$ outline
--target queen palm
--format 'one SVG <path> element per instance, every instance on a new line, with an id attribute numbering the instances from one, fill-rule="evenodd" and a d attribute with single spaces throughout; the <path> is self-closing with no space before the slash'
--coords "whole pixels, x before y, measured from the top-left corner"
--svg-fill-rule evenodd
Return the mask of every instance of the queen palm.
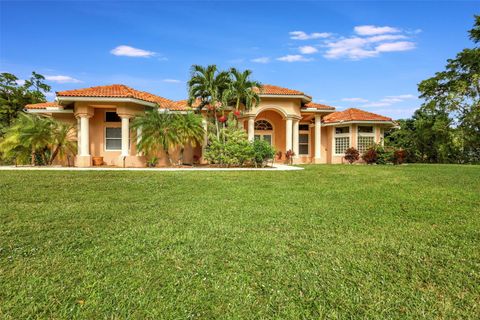
<path id="1" fill-rule="evenodd" d="M 178 145 L 180 142 L 180 136 L 177 131 L 176 122 L 176 115 L 171 113 L 163 112 L 159 112 L 158 109 L 148 110 L 143 116 L 136 117 L 132 122 L 132 128 L 136 129 L 140 128 L 142 133 L 137 143 L 137 149 L 142 152 L 148 155 L 155 156 L 160 151 L 164 151 L 170 164 L 172 163 L 170 153 L 169 151 L 171 147 Z"/>
<path id="2" fill-rule="evenodd" d="M 261 89 L 261 83 L 257 81 L 249 79 L 253 71 L 250 70 L 245 70 L 242 72 L 234 68 L 230 68 L 230 74 L 232 78 L 226 95 L 230 98 L 234 100 L 235 105 L 235 109 L 237 112 L 242 104 L 247 111 L 259 105 L 260 99 L 259 95 L 257 90 Z"/>
<path id="3" fill-rule="evenodd" d="M 55 124 L 53 119 L 34 115 L 20 114 L 18 120 L 12 129 L 12 135 L 17 137 L 18 144 L 30 149 L 31 155 L 31 165 L 35 166 L 35 156 L 38 151 L 42 151 L 46 148 L 51 145 L 52 139 L 52 131 Z M 42 153 L 44 164 L 49 162 L 44 152 Z"/>
<path id="4" fill-rule="evenodd" d="M 229 73 L 225 71 L 219 71 L 216 65 L 210 65 L 206 67 L 198 65 L 193 65 L 191 69 L 191 78 L 188 83 L 189 91 L 188 103 L 191 107 L 195 101 L 199 101 L 199 104 L 197 108 L 198 112 L 208 105 L 212 108 L 216 131 L 217 139 L 220 134 L 217 117 L 217 111 L 224 108 L 223 101 L 224 93 L 229 87 L 231 79 Z"/>
<path id="5" fill-rule="evenodd" d="M 73 138 L 74 136 L 74 128 L 72 125 L 65 123 L 56 121 L 53 126 L 51 134 L 51 153 L 49 161 L 49 165 L 53 163 L 57 156 L 61 158 L 68 158 L 68 156 L 76 154 L 77 146 Z"/>
<path id="6" fill-rule="evenodd" d="M 196 114 L 190 112 L 186 114 L 181 114 L 177 115 L 175 123 L 178 136 L 179 136 L 179 143 L 181 147 L 181 162 L 183 162 L 183 155 L 185 146 L 189 144 L 195 147 L 203 138 L 205 133 L 202 124 L 202 117 Z"/>

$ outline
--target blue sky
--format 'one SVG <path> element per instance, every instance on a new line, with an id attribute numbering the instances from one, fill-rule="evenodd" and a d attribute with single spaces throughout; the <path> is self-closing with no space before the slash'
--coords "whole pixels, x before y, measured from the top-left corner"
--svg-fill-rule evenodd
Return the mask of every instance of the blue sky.
<path id="1" fill-rule="evenodd" d="M 46 76 L 54 91 L 108 84 L 121 83 L 172 99 L 185 99 L 190 65 L 195 64 L 216 64 L 221 68 L 234 67 L 253 70 L 254 78 L 261 82 L 300 90 L 312 95 L 315 101 L 332 105 L 339 108 L 356 107 L 397 118 L 409 116 L 422 103 L 417 98 L 417 83 L 443 69 L 446 61 L 465 47 L 472 47 L 466 32 L 473 26 L 473 15 L 480 13 L 479 2 L 434 2 L 426 1 L 388 2 L 262 1 L 196 1 L 138 2 L 116 1 L 76 1 L 54 2 L 0 1 L 0 72 L 12 72 L 21 78 L 27 77 L 33 70 Z"/>

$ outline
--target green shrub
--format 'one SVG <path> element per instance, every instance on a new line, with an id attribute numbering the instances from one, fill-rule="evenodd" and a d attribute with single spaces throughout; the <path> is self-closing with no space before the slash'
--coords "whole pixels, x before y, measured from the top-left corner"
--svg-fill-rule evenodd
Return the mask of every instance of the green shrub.
<path id="1" fill-rule="evenodd" d="M 255 166 L 259 166 L 264 167 L 269 159 L 272 159 L 275 155 L 275 151 L 273 147 L 267 142 L 263 140 L 254 140 L 252 144 L 253 152 L 253 159 L 252 159 Z"/>

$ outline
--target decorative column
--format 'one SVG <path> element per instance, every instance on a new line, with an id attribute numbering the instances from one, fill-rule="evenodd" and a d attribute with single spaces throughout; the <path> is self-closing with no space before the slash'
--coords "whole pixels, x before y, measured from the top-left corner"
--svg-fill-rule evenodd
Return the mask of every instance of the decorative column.
<path id="1" fill-rule="evenodd" d="M 81 126 L 81 122 L 80 117 L 76 117 L 77 119 L 77 154 L 80 154 L 81 146 L 81 129 L 80 131 Z"/>
<path id="2" fill-rule="evenodd" d="M 299 121 L 300 120 L 297 119 L 293 120 L 293 146 L 294 158 L 298 158 L 299 154 Z"/>
<path id="3" fill-rule="evenodd" d="M 315 143 L 315 153 L 314 162 L 316 163 L 320 163 L 321 159 L 321 116 L 317 114 L 315 117 L 314 137 Z"/>
<path id="4" fill-rule="evenodd" d="M 89 120 L 90 116 L 86 114 L 82 114 L 81 116 L 80 114 L 80 136 L 81 146 L 79 155 L 82 156 L 90 156 L 89 147 Z"/>
<path id="5" fill-rule="evenodd" d="M 121 119 L 121 147 L 122 145 L 121 152 L 121 156 L 124 157 L 129 156 L 129 138 L 130 132 L 129 123 L 131 116 L 125 115 L 119 115 Z"/>
<path id="6" fill-rule="evenodd" d="M 292 130 L 293 132 L 292 124 L 292 120 L 291 118 L 287 118 L 286 121 L 286 150 L 284 151 L 292 150 Z"/>
<path id="7" fill-rule="evenodd" d="M 254 140 L 255 122 L 255 116 L 250 116 L 248 119 L 248 139 L 249 141 L 253 141 Z"/>
<path id="8" fill-rule="evenodd" d="M 76 158 L 76 167 L 90 167 L 91 165 L 90 145 L 89 136 L 89 118 L 93 115 L 89 113 L 78 113 L 76 115 L 78 123 L 77 133 L 78 145 L 78 152 Z"/>

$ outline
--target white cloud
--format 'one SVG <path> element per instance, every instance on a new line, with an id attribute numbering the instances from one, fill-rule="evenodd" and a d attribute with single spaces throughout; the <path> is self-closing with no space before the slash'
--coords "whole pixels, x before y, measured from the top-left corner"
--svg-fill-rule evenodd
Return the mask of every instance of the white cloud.
<path id="1" fill-rule="evenodd" d="M 406 100 L 416 99 L 415 95 L 409 94 L 403 94 L 401 95 L 397 95 L 387 96 L 383 98 L 376 102 L 372 102 L 361 106 L 366 108 L 371 107 L 383 107 L 390 106 L 397 103 L 402 102 Z"/>
<path id="2" fill-rule="evenodd" d="M 395 42 L 385 43 L 378 45 L 375 49 L 376 51 L 381 52 L 387 52 L 406 51 L 411 50 L 415 48 L 415 43 L 408 41 L 398 41 L 400 42 Z"/>
<path id="3" fill-rule="evenodd" d="M 363 98 L 342 98 L 341 101 L 348 102 L 359 102 L 364 103 L 368 102 L 368 100 Z"/>
<path id="4" fill-rule="evenodd" d="M 308 58 L 303 57 L 305 56 L 299 55 L 288 55 L 284 56 L 277 58 L 277 60 L 287 62 L 304 62 L 311 61 L 314 59 Z"/>
<path id="5" fill-rule="evenodd" d="M 374 36 L 366 38 L 367 41 L 370 42 L 379 42 L 392 40 L 407 39 L 408 37 L 404 35 L 376 35 L 378 36 Z"/>
<path id="6" fill-rule="evenodd" d="M 354 60 L 370 57 L 374 57 L 378 55 L 378 52 L 368 46 L 368 40 L 363 38 L 355 37 L 343 39 L 326 43 L 326 47 L 329 48 L 324 55 L 325 58 L 331 59 L 335 59 L 339 58 L 344 57 Z"/>
<path id="7" fill-rule="evenodd" d="M 331 33 L 324 32 L 320 33 L 316 32 L 309 34 L 303 31 L 291 31 L 293 32 L 289 32 L 290 36 L 291 39 L 296 40 L 307 40 L 323 38 L 327 38 L 331 36 Z"/>
<path id="8" fill-rule="evenodd" d="M 119 56 L 138 57 L 150 57 L 156 54 L 155 53 L 155 52 L 144 50 L 125 45 L 120 45 L 110 51 L 113 55 Z"/>
<path id="9" fill-rule="evenodd" d="M 19 79 L 15 81 L 17 84 L 17 85 L 22 86 L 25 84 L 25 80 L 21 79 Z"/>
<path id="10" fill-rule="evenodd" d="M 53 82 L 62 83 L 79 83 L 83 81 L 81 81 L 72 77 L 63 75 L 47 75 L 46 74 L 45 79 Z"/>
<path id="11" fill-rule="evenodd" d="M 364 25 L 362 26 L 358 26 L 354 27 L 354 31 L 359 35 L 366 36 L 384 34 L 393 33 L 397 33 L 401 31 L 397 28 L 386 26 L 381 27 L 372 25 Z"/>
<path id="12" fill-rule="evenodd" d="M 305 54 L 312 54 L 318 52 L 318 49 L 312 46 L 300 46 L 299 49 L 300 53 Z"/>
<path id="13" fill-rule="evenodd" d="M 182 82 L 181 80 L 173 79 L 164 79 L 161 81 L 168 83 L 182 83 Z"/>
<path id="14" fill-rule="evenodd" d="M 395 98 L 404 100 L 407 99 L 414 99 L 418 98 L 414 95 L 410 94 L 403 94 L 401 95 L 387 96 L 387 98 Z"/>
<path id="15" fill-rule="evenodd" d="M 250 61 L 257 63 L 261 63 L 265 64 L 270 62 L 270 58 L 268 57 L 260 57 L 258 58 L 253 59 Z"/>

